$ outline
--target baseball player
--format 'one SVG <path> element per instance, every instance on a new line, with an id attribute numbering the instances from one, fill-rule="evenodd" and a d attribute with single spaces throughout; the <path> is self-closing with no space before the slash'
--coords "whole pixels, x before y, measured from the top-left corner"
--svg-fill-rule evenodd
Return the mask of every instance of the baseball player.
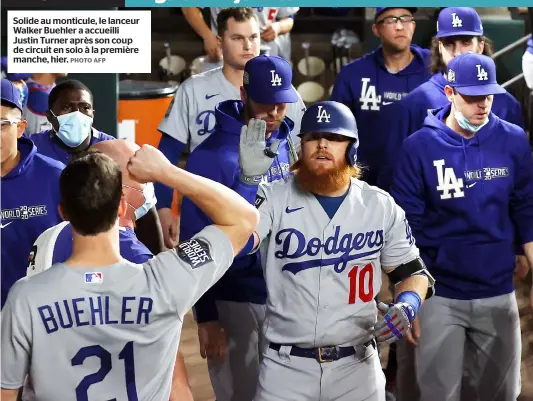
<path id="1" fill-rule="evenodd" d="M 28 101 L 28 96 L 29 90 L 26 81 L 33 75 L 30 73 L 8 73 L 7 57 L 3 56 L 0 58 L 1 66 L 1 70 L 2 78 L 7 79 L 12 82 L 15 87 L 20 91 L 21 95 L 21 103 L 24 110 Z"/>
<path id="2" fill-rule="evenodd" d="M 49 108 L 49 103 L 48 101 L 51 91 L 55 88 L 57 79 L 66 77 L 68 73 L 39 73 L 33 75 L 27 82 L 29 92 L 28 95 L 28 102 L 24 109 L 24 117 L 28 122 L 28 126 L 26 132 L 29 135 L 47 130 L 51 130 L 53 127 L 47 116 Z"/>
<path id="3" fill-rule="evenodd" d="M 444 90 L 447 83 L 445 75 L 446 67 L 455 56 L 469 51 L 490 56 L 492 52 L 492 46 L 490 41 L 484 34 L 481 18 L 473 8 L 463 7 L 451 7 L 443 9 L 438 15 L 437 33 L 432 42 L 431 51 L 431 70 L 433 74 L 429 81 L 421 85 L 399 102 L 395 103 L 384 109 L 382 117 L 375 131 L 380 136 L 381 148 L 384 152 L 383 166 L 379 170 L 378 185 L 385 190 L 389 189 L 398 150 L 404 139 L 422 127 L 429 110 L 445 106 L 448 102 Z M 500 118 L 507 121 L 523 127 L 524 123 L 520 103 L 506 91 L 494 96 L 492 112 Z M 394 120 L 394 124 L 389 123 Z"/>
<path id="4" fill-rule="evenodd" d="M 456 56 L 448 65 L 445 91 L 449 104 L 428 114 L 422 128 L 404 141 L 403 150 L 396 167 L 391 193 L 405 211 L 428 269 L 437 280 L 436 289 L 438 295 L 426 302 L 420 314 L 420 336 L 416 350 L 416 372 L 422 401 L 459 400 L 463 370 L 469 366 L 470 382 L 476 387 L 478 399 L 483 401 L 516 400 L 520 393 L 520 369 L 521 345 L 520 324 L 513 283 L 515 227 L 530 265 L 533 261 L 533 162 L 527 136 L 522 129 L 497 117 L 490 109 L 498 94 L 504 94 L 505 90 L 497 84 L 495 64 L 490 57 L 473 53 Z"/>
<path id="5" fill-rule="evenodd" d="M 245 401 L 252 400 L 256 390 L 259 367 L 260 328 L 264 318 L 266 295 L 266 289 L 259 254 L 242 257 L 232 265 L 231 271 L 226 274 L 195 304 L 195 314 L 198 325 L 201 355 L 208 358 L 208 367 L 212 385 L 218 401 L 240 400 Z M 297 102 L 299 98 L 292 85 L 292 68 L 283 58 L 260 55 L 246 62 L 241 101 L 235 100 L 224 101 L 216 106 L 216 131 L 191 153 L 185 167 L 187 171 L 212 179 L 234 190 L 239 181 L 239 140 L 243 130 L 250 124 L 250 132 L 258 128 L 260 123 L 264 124 L 267 135 L 267 143 L 271 150 L 271 166 L 262 179 L 271 182 L 289 177 L 290 155 L 288 140 L 291 134 L 292 122 L 284 116 L 288 103 Z M 210 218 L 185 197 L 181 206 L 180 240 L 188 239 L 210 224 Z M 247 200 L 253 205 L 255 194 Z"/>
<path id="6" fill-rule="evenodd" d="M 0 213 L 1 263 L 1 304 L 3 308 L 9 290 L 14 283 L 24 276 L 24 266 L 33 243 L 44 230 L 61 222 L 57 209 L 59 202 L 58 180 L 64 165 L 45 156 L 37 154 L 36 146 L 27 138 L 23 136 L 26 124 L 22 117 L 22 107 L 20 93 L 8 79 L 1 79 L 1 142 L 0 165 L 1 169 L 0 192 L 2 209 Z"/>
<path id="7" fill-rule="evenodd" d="M 121 167 L 123 191 L 128 208 L 123 216 L 119 216 L 119 231 L 120 255 L 126 260 L 138 265 L 146 262 L 154 256 L 143 243 L 139 241 L 135 234 L 134 228 L 136 219 L 135 212 L 141 208 L 146 201 L 142 190 L 148 184 L 142 184 L 132 178 L 127 168 L 127 163 L 139 148 L 134 142 L 123 140 L 105 141 L 95 144 L 92 149 L 98 150 L 112 158 Z M 67 222 L 63 222 L 42 233 L 34 244 L 33 249 L 30 255 L 27 276 L 34 275 L 56 264 L 65 262 L 72 255 L 72 226 Z M 178 350 L 178 355 L 174 369 L 170 401 L 192 401 L 192 395 L 182 354 Z M 36 399 L 32 387 L 25 386 L 23 394 L 23 400 L 28 401 Z"/>
<path id="8" fill-rule="evenodd" d="M 253 7 L 254 12 L 257 17 L 261 31 L 261 41 L 268 49 L 268 55 L 277 55 L 282 57 L 289 61 L 291 60 L 291 44 L 290 33 L 294 24 L 294 16 L 300 8 L 296 7 L 275 8 L 271 7 Z M 224 9 L 215 7 L 210 7 L 211 27 L 206 24 L 202 12 L 200 8 L 192 7 L 194 8 L 182 8 L 183 13 L 188 22 L 194 30 L 204 40 L 204 48 L 207 54 L 212 61 L 217 61 L 222 59 L 223 54 L 216 36 L 218 28 L 218 14 Z"/>
<path id="9" fill-rule="evenodd" d="M 215 107 L 218 103 L 228 100 L 237 100 L 241 98 L 240 89 L 243 83 L 244 65 L 252 58 L 259 55 L 259 27 L 256 15 L 251 8 L 236 7 L 223 9 L 217 16 L 218 38 L 225 55 L 223 67 L 190 77 L 178 89 L 173 102 L 158 129 L 163 133 L 159 148 L 172 163 L 177 163 L 181 153 L 186 147 L 192 151 L 215 131 Z M 177 220 L 172 214 L 171 206 L 173 197 L 172 190 L 156 183 L 156 194 L 158 201 L 159 214 L 167 248 L 175 246 L 177 237 Z M 296 136 L 305 106 L 298 94 L 298 102 L 287 104 L 287 115 L 293 122 L 292 138 L 297 152 L 299 140 Z"/>
<path id="10" fill-rule="evenodd" d="M 182 241 L 177 248 L 161 253 L 141 266 L 123 260 L 119 252 L 118 216 L 123 216 L 128 207 L 122 196 L 123 189 L 120 169 L 109 157 L 98 152 L 89 152 L 72 160 L 60 177 L 61 213 L 71 224 L 74 236 L 73 253 L 68 260 L 34 276 L 22 279 L 12 287 L 2 314 L 2 365 L 10 367 L 1 371 L 2 401 L 16 400 L 27 374 L 31 377 L 36 394 L 43 400 L 169 399 L 171 381 L 184 315 L 199 297 L 226 271 L 253 231 L 258 221 L 257 211 L 237 194 L 221 185 L 183 171 L 174 166 L 155 148 L 145 145 L 129 162 L 128 169 L 136 180 L 144 182 L 160 179 L 197 203 L 212 218 L 213 224 L 188 241 Z M 56 283 L 57 289 L 49 291 L 50 283 Z M 50 370 L 50 360 L 56 361 Z"/>
<path id="11" fill-rule="evenodd" d="M 255 203 L 260 213 L 260 221 L 255 233 L 243 251 L 257 250 L 260 243 L 268 292 L 266 319 L 263 326 L 265 341 L 255 401 L 292 400 L 385 400 L 385 382 L 374 340 L 389 343 L 410 334 L 411 326 L 426 295 L 431 296 L 433 281 L 420 258 L 403 211 L 388 194 L 359 180 L 360 170 L 356 165 L 358 142 L 356 121 L 348 107 L 340 103 L 328 101 L 315 103 L 304 114 L 301 133 L 302 145 L 301 158 L 292 168 L 295 174 L 291 179 L 257 187 L 258 179 L 268 165 L 264 137 L 248 131 L 241 138 L 240 165 L 243 184 L 236 189 L 245 197 L 257 192 Z M 386 272 L 396 286 L 395 304 L 378 306 L 385 316 L 378 320 L 375 295 L 381 288 L 381 270 Z"/>
<path id="12" fill-rule="evenodd" d="M 361 140 L 361 146 L 358 152 L 359 163 L 369 168 L 364 172 L 364 180 L 371 185 L 375 185 L 377 180 L 377 172 L 381 163 L 381 150 L 375 136 L 375 126 L 381 117 L 381 108 L 400 100 L 410 92 L 430 78 L 429 69 L 430 54 L 429 50 L 421 48 L 411 43 L 416 25 L 413 15 L 417 8 L 388 7 L 376 8 L 375 18 L 372 27 L 373 34 L 380 39 L 382 46 L 343 67 L 336 79 L 331 97 L 332 100 L 343 103 L 349 107 L 358 122 L 359 133 Z"/>
<path id="13" fill-rule="evenodd" d="M 36 144 L 39 153 L 60 161 L 65 164 L 69 162 L 73 154 L 88 149 L 91 145 L 104 140 L 111 140 L 116 138 L 99 131 L 92 127 L 94 114 L 92 93 L 86 85 L 79 81 L 69 80 L 56 85 L 50 93 L 47 106 L 47 117 L 52 126 L 52 129 L 30 135 L 32 140 Z"/>

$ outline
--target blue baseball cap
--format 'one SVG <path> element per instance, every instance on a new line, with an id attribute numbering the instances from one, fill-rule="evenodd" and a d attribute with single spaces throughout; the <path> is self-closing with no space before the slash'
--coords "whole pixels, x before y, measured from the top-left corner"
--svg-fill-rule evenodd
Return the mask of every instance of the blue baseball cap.
<path id="1" fill-rule="evenodd" d="M 450 61 L 447 70 L 447 75 L 448 85 L 456 89 L 461 94 L 472 96 L 484 96 L 505 93 L 505 89 L 498 84 L 496 80 L 496 69 L 495 64 L 491 57 L 471 52 L 467 52 L 457 56 Z"/>
<path id="2" fill-rule="evenodd" d="M 438 17 L 436 38 L 440 38 L 454 36 L 482 36 L 484 33 L 480 17 L 474 9 L 469 7 L 448 7 L 441 10 Z"/>
<path id="3" fill-rule="evenodd" d="M 247 95 L 252 101 L 263 104 L 296 103 L 299 99 L 298 95 L 292 84 L 292 69 L 289 63 L 284 59 L 278 56 L 259 55 L 253 58 L 246 63 L 244 71 L 243 84 L 246 91 Z"/>
<path id="4" fill-rule="evenodd" d="M 2 73 L 2 76 L 11 81 L 26 80 L 30 78 L 34 74 L 30 73 L 8 73 L 7 62 L 7 57 L 3 55 L 0 59 L 1 69 Z"/>
<path id="5" fill-rule="evenodd" d="M 412 14 L 416 13 L 417 9 L 416 7 L 377 7 L 374 19 L 377 20 L 378 17 L 385 11 L 391 9 L 405 9 L 409 10 Z"/>
<path id="6" fill-rule="evenodd" d="M 22 112 L 22 108 L 21 95 L 20 91 L 14 86 L 10 80 L 2 78 L 1 83 L 1 92 L 0 94 L 2 102 L 6 102 L 13 106 L 17 108 Z"/>

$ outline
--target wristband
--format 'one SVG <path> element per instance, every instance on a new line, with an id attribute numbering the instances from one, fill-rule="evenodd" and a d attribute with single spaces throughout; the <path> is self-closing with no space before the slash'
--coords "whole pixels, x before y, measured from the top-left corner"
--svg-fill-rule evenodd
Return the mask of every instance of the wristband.
<path id="1" fill-rule="evenodd" d="M 405 303 L 411 306 L 413 311 L 413 316 L 409 316 L 411 322 L 418 314 L 421 304 L 421 299 L 417 292 L 411 291 L 406 291 L 399 294 L 396 300 L 396 303 Z"/>
<path id="2" fill-rule="evenodd" d="M 254 185 L 258 186 L 261 182 L 263 177 L 262 175 L 256 176 L 245 176 L 241 170 L 239 177 L 240 180 L 245 183 L 249 185 Z"/>

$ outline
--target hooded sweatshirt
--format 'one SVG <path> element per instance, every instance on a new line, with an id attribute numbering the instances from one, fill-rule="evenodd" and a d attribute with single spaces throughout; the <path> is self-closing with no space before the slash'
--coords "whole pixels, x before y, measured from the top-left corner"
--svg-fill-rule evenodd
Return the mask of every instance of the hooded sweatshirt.
<path id="1" fill-rule="evenodd" d="M 358 127 L 360 144 L 358 151 L 358 163 L 368 167 L 363 179 L 374 186 L 377 178 L 375 165 L 381 163 L 378 142 L 376 142 L 376 123 L 381 117 L 381 111 L 383 107 L 398 101 L 430 78 L 429 67 L 430 51 L 411 44 L 411 52 L 415 56 L 408 66 L 398 73 L 391 73 L 386 68 L 381 47 L 346 65 L 342 69 L 336 80 L 332 94 L 331 100 L 343 103 L 350 108 L 356 119 Z"/>
<path id="2" fill-rule="evenodd" d="M 59 202 L 59 179 L 61 172 L 65 166 L 59 162 L 38 154 L 36 147 L 30 139 L 22 137 L 18 141 L 18 149 L 21 155 L 18 165 L 0 180 L 1 196 L 1 234 L 1 303 L 3 308 L 9 290 L 16 281 L 25 276 L 29 257 L 34 242 L 42 232 L 62 221 L 57 209 Z"/>
<path id="3" fill-rule="evenodd" d="M 381 118 L 377 123 L 377 128 L 380 138 L 380 151 L 384 152 L 381 158 L 381 165 L 378 172 L 378 186 L 385 190 L 389 189 L 390 183 L 398 153 L 401 148 L 403 140 L 421 128 L 430 110 L 440 108 L 448 105 L 449 101 L 445 95 L 444 91 L 447 81 L 441 72 L 432 76 L 430 80 L 420 86 L 400 101 L 385 108 L 382 113 Z M 520 103 L 511 95 L 508 92 L 494 96 L 492 112 L 501 119 L 517 125 L 523 128 L 524 124 Z"/>
<path id="4" fill-rule="evenodd" d="M 429 270 L 436 280 L 436 294 L 446 298 L 467 300 L 484 298 L 507 294 L 513 291 L 513 273 L 515 266 L 515 256 L 513 244 L 516 228 L 522 244 L 533 241 L 533 160 L 527 137 L 522 129 L 499 118 L 491 112 L 489 116 L 489 122 L 470 139 L 465 138 L 446 126 L 443 120 L 450 113 L 451 105 L 428 113 L 421 129 L 405 140 L 396 168 L 391 189 L 392 196 L 405 211 L 421 255 Z"/>
<path id="5" fill-rule="evenodd" d="M 241 117 L 244 107 L 242 101 L 228 100 L 218 104 L 215 109 L 216 124 L 215 131 L 196 148 L 190 155 L 187 161 L 185 169 L 190 172 L 216 181 L 230 188 L 234 187 L 239 179 L 239 145 L 241 129 L 244 124 Z M 195 307 L 196 317 L 199 323 L 207 321 L 217 320 L 217 314 L 215 300 L 222 300 L 262 304 L 266 303 L 266 286 L 261 265 L 260 253 L 247 255 L 235 259 L 230 269 L 198 302 Z M 292 121 L 285 117 L 279 130 L 271 135 L 266 141 L 268 147 L 276 138 L 280 141 L 278 156 L 274 159 L 271 167 L 265 177 L 266 181 L 270 182 L 286 178 L 290 175 L 289 170 L 290 161 L 287 140 L 292 128 Z M 204 228 L 212 223 L 211 219 L 204 213 L 189 199 L 184 196 L 181 207 L 180 230 L 180 241 L 190 239 Z"/>

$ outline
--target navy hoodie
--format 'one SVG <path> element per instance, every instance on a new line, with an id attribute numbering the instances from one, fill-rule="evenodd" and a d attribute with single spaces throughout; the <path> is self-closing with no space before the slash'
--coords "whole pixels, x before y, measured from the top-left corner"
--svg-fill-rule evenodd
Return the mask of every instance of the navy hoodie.
<path id="1" fill-rule="evenodd" d="M 398 153 L 404 139 L 418 130 L 422 128 L 425 119 L 428 115 L 429 110 L 440 108 L 448 105 L 449 101 L 445 95 L 444 90 L 447 82 L 442 73 L 437 73 L 428 81 L 420 86 L 400 101 L 384 108 L 376 129 L 380 137 L 381 149 L 384 153 L 378 173 L 378 186 L 385 190 L 389 190 L 390 182 Z M 507 92 L 494 96 L 492 111 L 495 115 L 504 120 L 524 128 L 524 123 L 520 103 Z"/>
<path id="2" fill-rule="evenodd" d="M 21 155 L 18 165 L 0 180 L 1 197 L 1 305 L 3 306 L 7 298 L 8 291 L 15 282 L 26 275 L 28 260 L 34 242 L 42 232 L 62 221 L 57 209 L 59 202 L 59 179 L 61 172 L 65 166 L 61 163 L 36 153 L 37 149 L 31 140 L 22 136 L 18 141 L 18 149 Z"/>
<path id="3" fill-rule="evenodd" d="M 489 123 L 478 131 L 472 139 L 466 139 L 447 127 L 443 120 L 450 112 L 451 105 L 433 111 L 425 118 L 424 127 L 405 140 L 396 168 L 391 190 L 392 196 L 405 211 L 423 259 L 436 281 L 436 293 L 442 297 L 465 300 L 487 298 L 513 292 L 513 273 L 515 266 L 515 255 L 513 245 L 515 224 L 522 244 L 533 241 L 533 159 L 527 137 L 522 129 L 499 118 L 491 112 L 489 116 Z"/>
<path id="4" fill-rule="evenodd" d="M 429 67 L 430 51 L 411 44 L 411 51 L 414 57 L 411 63 L 401 71 L 395 74 L 388 71 L 385 65 L 381 47 L 346 65 L 342 69 L 336 80 L 332 94 L 331 99 L 345 104 L 350 108 L 356 119 L 358 127 L 360 143 L 358 151 L 358 162 L 368 167 L 363 180 L 374 186 L 377 180 L 376 165 L 381 162 L 380 150 L 375 138 L 376 123 L 381 116 L 380 112 L 384 106 L 398 101 L 430 78 Z"/>
<path id="5" fill-rule="evenodd" d="M 241 117 L 244 107 L 242 102 L 235 100 L 228 100 L 218 104 L 215 109 L 216 126 L 215 131 L 196 148 L 190 155 L 187 161 L 185 169 L 190 172 L 216 181 L 230 188 L 234 188 L 239 179 L 239 144 L 241 129 L 244 124 Z M 230 269 L 197 303 L 195 307 L 196 317 L 199 323 L 207 321 L 217 320 L 218 317 L 214 300 L 222 300 L 262 304 L 266 302 L 267 293 L 259 253 L 236 258 Z M 273 133 L 267 141 L 267 147 L 276 139 L 280 140 L 279 154 L 274 160 L 266 178 L 269 182 L 279 180 L 290 176 L 289 167 L 290 163 L 287 139 L 294 124 L 287 117 L 277 132 Z M 181 205 L 180 224 L 180 241 L 189 239 L 213 222 L 189 199 L 184 197 Z"/>

